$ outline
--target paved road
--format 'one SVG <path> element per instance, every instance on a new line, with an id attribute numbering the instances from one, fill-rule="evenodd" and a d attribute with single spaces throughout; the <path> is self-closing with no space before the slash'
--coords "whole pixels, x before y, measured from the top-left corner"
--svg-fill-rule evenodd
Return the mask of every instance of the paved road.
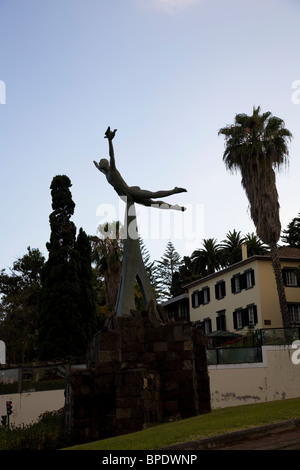
<path id="1" fill-rule="evenodd" d="M 249 439 L 232 445 L 228 444 L 215 447 L 216 450 L 300 450 L 300 429 L 296 430 L 271 433 L 264 436 Z"/>
<path id="2" fill-rule="evenodd" d="M 180 443 L 164 448 L 171 450 L 259 450 L 300 450 L 300 418 L 288 421 L 271 424 L 254 428 L 251 428 L 203 439 L 188 442 Z"/>

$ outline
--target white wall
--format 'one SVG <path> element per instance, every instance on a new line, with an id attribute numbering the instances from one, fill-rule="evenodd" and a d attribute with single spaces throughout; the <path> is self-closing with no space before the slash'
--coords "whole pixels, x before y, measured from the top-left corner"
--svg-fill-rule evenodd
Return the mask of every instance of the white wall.
<path id="1" fill-rule="evenodd" d="M 245 404 L 256 403 L 300 397 L 300 364 L 297 365 L 292 363 L 292 353 L 295 351 L 289 346 L 262 346 L 263 359 L 263 363 L 247 364 L 236 364 L 209 366 L 208 368 L 210 380 L 211 400 L 211 404 L 212 408 L 220 408 Z"/>
<path id="2" fill-rule="evenodd" d="M 47 411 L 53 411 L 58 410 L 63 407 L 65 403 L 64 390 L 54 390 L 52 391 L 36 392 L 17 394 L 0 395 L 0 416 L 6 415 L 6 401 L 12 400 L 13 413 L 10 416 L 10 423 L 17 426 L 22 424 L 27 425 L 37 420 L 41 414 Z"/>
<path id="3" fill-rule="evenodd" d="M 219 408 L 284 399 L 300 397 L 300 364 L 292 364 L 292 354 L 296 350 L 289 346 L 262 346 L 263 362 L 252 364 L 236 364 L 208 366 L 210 380 L 211 400 L 212 409 Z M 52 391 L 16 394 L 0 395 L 0 415 L 6 415 L 6 401 L 11 400 L 13 404 L 13 413 L 10 418 L 10 422 L 15 425 L 29 424 L 37 420 L 43 412 L 58 410 L 63 407 L 65 403 L 64 390 L 56 390 Z"/>

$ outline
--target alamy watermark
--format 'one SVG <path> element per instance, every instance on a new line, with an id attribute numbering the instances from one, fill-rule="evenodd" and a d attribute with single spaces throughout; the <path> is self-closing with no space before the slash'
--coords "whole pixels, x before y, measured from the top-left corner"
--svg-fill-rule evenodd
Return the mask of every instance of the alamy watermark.
<path id="1" fill-rule="evenodd" d="M 296 349 L 297 350 L 293 352 L 292 355 L 291 359 L 293 364 L 295 365 L 299 365 L 300 363 L 300 340 L 297 340 L 292 343 L 292 349 Z"/>
<path id="2" fill-rule="evenodd" d="M 0 80 L 0 104 L 6 104 L 6 85 L 4 81 L 2 80 Z"/>
<path id="3" fill-rule="evenodd" d="M 296 89 L 295 90 L 292 94 L 291 99 L 293 104 L 299 104 L 300 102 L 300 80 L 294 80 L 292 84 L 292 89 Z"/>
<path id="4" fill-rule="evenodd" d="M 97 227 L 102 226 L 101 234 L 113 238 L 117 238 L 116 225 L 115 228 L 111 222 L 120 221 L 122 224 L 122 238 L 129 238 L 136 239 L 139 235 L 144 240 L 179 240 L 184 242 L 186 249 L 192 248 L 196 242 L 204 238 L 204 204 L 186 204 L 186 211 L 181 211 L 169 209 L 169 204 L 165 208 L 162 203 L 159 209 L 157 204 L 153 204 L 150 208 L 145 208 L 136 204 L 136 219 L 129 219 L 128 227 L 124 227 L 123 224 L 125 213 L 125 208 L 121 198 L 117 207 L 112 204 L 100 204 L 96 210 L 96 216 L 99 217 Z M 103 227 L 108 221 L 107 232 L 103 231 Z M 138 233 L 136 229 L 136 223 L 138 227 Z M 129 212 L 128 216 L 134 215 Z"/>

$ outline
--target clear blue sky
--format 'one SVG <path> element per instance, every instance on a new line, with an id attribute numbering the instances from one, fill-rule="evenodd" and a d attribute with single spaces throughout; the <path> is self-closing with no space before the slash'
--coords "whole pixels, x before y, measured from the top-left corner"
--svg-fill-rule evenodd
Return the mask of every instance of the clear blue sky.
<path id="1" fill-rule="evenodd" d="M 240 183 L 240 175 L 230 175 L 223 164 L 224 139 L 217 134 L 220 128 L 233 122 L 237 113 L 251 113 L 254 105 L 281 118 L 294 137 L 290 147 L 290 168 L 277 178 L 283 229 L 300 212 L 299 195 L 300 155 L 300 93 L 291 87 L 300 77 L 299 53 L 300 35 L 300 0 L 142 0 L 0 0 L 0 79 L 6 86 L 5 104 L 0 104 L 0 143 L 1 165 L 0 181 L 1 213 L 0 268 L 11 267 L 14 261 L 26 253 L 27 246 L 39 248 L 47 258 L 46 243 L 50 238 L 49 216 L 51 209 L 50 183 L 55 175 L 66 174 L 72 181 L 72 195 L 76 206 L 73 220 L 78 229 L 82 227 L 89 234 L 95 234 L 97 225 L 116 216 L 123 222 L 122 203 L 91 161 L 108 156 L 107 142 L 103 137 L 108 125 L 118 130 L 114 143 L 118 167 L 128 184 L 155 190 L 183 186 L 187 192 L 167 199 L 185 206 L 189 209 L 183 214 L 142 208 L 138 210 L 141 233 L 152 258 L 161 258 L 169 238 L 183 257 L 201 246 L 203 238 L 225 239 L 227 231 L 240 230 L 243 234 L 255 231 L 248 212 L 248 203 Z"/>

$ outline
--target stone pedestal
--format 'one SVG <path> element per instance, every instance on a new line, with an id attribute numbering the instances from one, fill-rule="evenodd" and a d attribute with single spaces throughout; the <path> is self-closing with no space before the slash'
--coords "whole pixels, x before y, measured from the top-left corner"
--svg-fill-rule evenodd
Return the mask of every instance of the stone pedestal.
<path id="1" fill-rule="evenodd" d="M 143 316 L 137 312 L 132 312 L 133 317 L 115 317 L 115 330 L 100 331 L 95 335 L 87 356 L 87 369 L 73 371 L 69 381 L 71 391 L 70 404 L 70 431 L 73 442 L 85 442 L 137 431 L 153 424 L 169 420 L 182 419 L 210 411 L 210 392 L 205 349 L 202 331 L 194 328 L 191 322 L 167 322 L 159 321 L 149 313 Z"/>

